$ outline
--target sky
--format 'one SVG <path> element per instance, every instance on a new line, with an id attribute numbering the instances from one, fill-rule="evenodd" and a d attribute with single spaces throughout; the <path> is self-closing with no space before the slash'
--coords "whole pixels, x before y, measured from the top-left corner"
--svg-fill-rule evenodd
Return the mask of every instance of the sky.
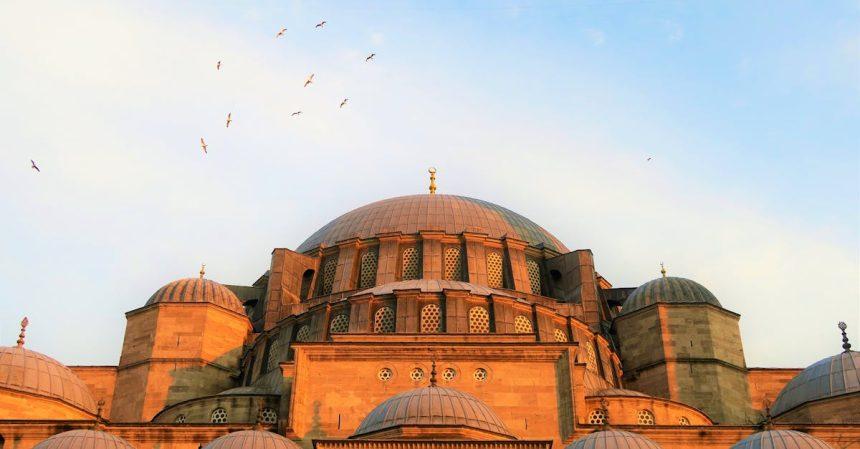
<path id="1" fill-rule="evenodd" d="M 738 313 L 748 366 L 801 367 L 841 351 L 837 321 L 847 321 L 849 334 L 860 346 L 860 1 L 656 1 L 612 0 L 528 1 L 500 0 L 459 2 L 358 1 L 186 2 L 0 2 L 0 273 L 0 345 L 13 345 L 23 316 L 30 317 L 26 346 L 71 365 L 118 363 L 124 332 L 124 313 L 142 306 L 163 283 L 195 275 L 205 262 L 207 277 L 223 283 L 249 285 L 268 269 L 273 247 L 295 248 L 315 230 L 346 211 L 382 198 L 426 192 L 428 166 L 438 167 L 438 192 L 476 197 L 505 206 L 542 225 L 572 249 L 591 248 L 598 271 L 616 287 L 634 287 L 658 276 L 661 261 L 672 275 L 694 279 L 712 291 L 726 308 Z M 205 156 L 198 143 L 203 136 L 209 147 Z M 228 130 L 223 124 L 228 111 L 234 120 Z M 311 72 L 315 83 L 302 87 Z"/>

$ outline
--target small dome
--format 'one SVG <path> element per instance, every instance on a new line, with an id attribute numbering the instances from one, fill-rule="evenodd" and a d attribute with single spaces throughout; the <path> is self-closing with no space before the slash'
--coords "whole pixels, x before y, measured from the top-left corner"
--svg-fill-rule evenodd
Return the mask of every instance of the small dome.
<path id="1" fill-rule="evenodd" d="M 834 356 L 823 359 L 806 368 L 798 374 L 783 388 L 773 405 L 771 412 L 773 416 L 777 416 L 807 402 L 860 391 L 860 352 L 854 351 L 846 351 Z"/>
<path id="2" fill-rule="evenodd" d="M 641 435 L 625 431 L 617 430 L 605 430 L 592 433 L 569 444 L 565 449 L 661 449 L 660 445 L 646 437 Z"/>
<path id="3" fill-rule="evenodd" d="M 73 430 L 54 435 L 35 445 L 33 449 L 135 449 L 132 445 L 123 439 L 102 431 L 94 430 Z"/>
<path id="4" fill-rule="evenodd" d="M 644 393 L 632 390 L 617 388 L 608 388 L 590 392 L 589 396 L 608 397 L 616 396 L 627 397 L 651 397 Z"/>
<path id="5" fill-rule="evenodd" d="M 662 277 L 646 283 L 635 289 L 628 297 L 623 304 L 621 314 L 631 313 L 656 303 L 706 303 L 722 307 L 715 296 L 703 286 L 694 281 L 678 277 Z"/>
<path id="6" fill-rule="evenodd" d="M 56 360 L 38 352 L 29 350 L 22 347 L 0 347 L 0 388 L 31 394 L 59 399 L 73 406 L 93 414 L 97 412 L 95 402 L 88 388 L 81 379 L 74 374 L 71 370 Z"/>
<path id="7" fill-rule="evenodd" d="M 501 420 L 491 408 L 472 395 L 454 389 L 430 385 L 431 386 L 410 390 L 396 395 L 381 403 L 366 416 L 355 432 L 354 436 L 405 425 L 436 425 L 469 427 L 509 436 L 510 434 Z"/>
<path id="8" fill-rule="evenodd" d="M 271 432 L 259 430 L 247 430 L 241 431 L 233 432 L 218 438 L 205 445 L 203 449 L 301 449 L 299 445 L 285 437 Z"/>
<path id="9" fill-rule="evenodd" d="M 146 305 L 157 303 L 201 303 L 205 302 L 214 304 L 244 315 L 245 311 L 241 302 L 235 294 L 226 287 L 212 280 L 201 278 L 187 278 L 171 282 L 158 290 L 147 301 Z"/>
<path id="10" fill-rule="evenodd" d="M 772 430 L 757 433 L 745 438 L 734 445 L 729 449 L 832 449 L 832 447 L 823 441 L 808 434 L 791 430 Z"/>

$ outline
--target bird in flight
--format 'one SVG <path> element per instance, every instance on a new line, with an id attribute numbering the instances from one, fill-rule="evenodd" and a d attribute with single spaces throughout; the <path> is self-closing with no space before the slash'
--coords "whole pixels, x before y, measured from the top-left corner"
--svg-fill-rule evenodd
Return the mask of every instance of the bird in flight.
<path id="1" fill-rule="evenodd" d="M 324 20 L 319 23 L 315 25 L 315 28 L 321 28 L 325 26 L 327 22 Z"/>
<path id="2" fill-rule="evenodd" d="M 216 70 L 220 70 L 221 65 L 221 61 L 219 60 L 216 65 Z"/>
<path id="3" fill-rule="evenodd" d="M 646 162 L 650 162 L 652 159 L 653 158 L 649 156 L 648 158 L 647 156 Z"/>
<path id="4" fill-rule="evenodd" d="M 296 111 L 291 114 L 291 116 L 296 116 L 302 114 L 302 111 Z"/>
<path id="5" fill-rule="evenodd" d="M 40 170 L 33 160 L 31 158 L 31 168 L 37 171 L 38 172 L 40 172 Z"/>
<path id="6" fill-rule="evenodd" d="M 313 83 L 314 74 L 312 73 L 306 80 L 303 87 L 307 87 L 308 85 Z"/>
<path id="7" fill-rule="evenodd" d="M 366 57 L 365 61 L 368 62 L 374 58 L 375 54 L 376 53 L 371 53 L 370 55 Z"/>
<path id="8" fill-rule="evenodd" d="M 228 113 L 226 121 L 226 127 L 229 128 L 230 124 L 232 121 L 231 117 L 231 113 Z"/>
<path id="9" fill-rule="evenodd" d="M 348 98 L 344 98 L 340 104 L 339 108 L 340 107 L 341 108 L 345 106 L 349 99 Z"/>
<path id="10" fill-rule="evenodd" d="M 208 154 L 207 147 L 207 145 L 203 137 L 202 136 L 200 140 L 202 151 L 203 149 L 204 154 Z"/>
<path id="11" fill-rule="evenodd" d="M 283 28 L 276 34 L 276 38 L 279 38 L 283 36 L 287 30 L 287 28 Z"/>

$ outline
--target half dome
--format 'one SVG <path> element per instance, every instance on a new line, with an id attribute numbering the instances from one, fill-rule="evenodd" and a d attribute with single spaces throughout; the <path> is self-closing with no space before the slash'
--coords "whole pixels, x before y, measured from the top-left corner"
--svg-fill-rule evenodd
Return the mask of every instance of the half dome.
<path id="1" fill-rule="evenodd" d="M 757 433 L 750 436 L 733 445 L 730 449 L 832 449 L 832 447 L 823 441 L 808 434 L 791 430 L 772 430 Z"/>
<path id="2" fill-rule="evenodd" d="M 330 246 L 340 241 L 352 238 L 371 238 L 380 233 L 399 232 L 406 234 L 414 234 L 420 231 L 443 231 L 448 234 L 459 234 L 465 232 L 483 233 L 492 238 L 510 237 L 526 241 L 533 246 L 543 246 L 565 254 L 568 250 L 557 238 L 529 219 L 508 209 L 489 202 L 461 196 L 434 194 L 419 194 L 386 199 L 357 208 L 331 221 L 309 237 L 297 248 L 296 252 L 306 252 L 321 245 Z"/>
<path id="3" fill-rule="evenodd" d="M 705 303 L 714 305 L 718 307 L 722 307 L 716 297 L 702 285 L 689 279 L 677 277 L 662 277 L 648 282 L 635 289 L 628 297 L 623 304 L 621 312 L 622 315 L 636 311 L 656 303 L 681 303 L 686 304 Z"/>
<path id="4" fill-rule="evenodd" d="M 592 433 L 568 445 L 565 449 L 661 449 L 660 445 L 645 436 L 625 431 L 617 430 L 605 430 Z"/>
<path id="5" fill-rule="evenodd" d="M 214 281 L 203 278 L 187 278 L 174 281 L 162 287 L 152 295 L 146 303 L 148 305 L 159 303 L 211 303 L 244 315 L 245 311 L 241 302 L 235 294 L 226 287 Z"/>
<path id="6" fill-rule="evenodd" d="M 432 385 L 403 392 L 384 401 L 370 412 L 359 425 L 353 436 L 357 436 L 402 426 L 420 426 L 424 425 L 437 426 L 467 427 L 511 437 L 509 432 L 502 421 L 490 407 L 472 395 L 450 388 Z"/>
<path id="7" fill-rule="evenodd" d="M 846 351 L 816 362 L 799 373 L 783 388 L 773 405 L 771 412 L 773 416 L 777 416 L 803 404 L 813 401 L 860 391 L 860 352 L 854 351 Z"/>
<path id="8" fill-rule="evenodd" d="M 203 447 L 203 449 L 302 449 L 299 445 L 285 437 L 271 432 L 259 430 L 247 430 L 229 433 L 212 441 Z"/>
<path id="9" fill-rule="evenodd" d="M 19 392 L 57 399 L 92 414 L 97 412 L 95 402 L 88 388 L 81 379 L 68 368 L 56 360 L 38 352 L 30 350 L 20 347 L 0 347 L 0 388 Z"/>
<path id="10" fill-rule="evenodd" d="M 102 431 L 94 430 L 71 430 L 51 436 L 34 446 L 33 449 L 136 449 L 132 445 L 125 440 L 121 438 Z"/>

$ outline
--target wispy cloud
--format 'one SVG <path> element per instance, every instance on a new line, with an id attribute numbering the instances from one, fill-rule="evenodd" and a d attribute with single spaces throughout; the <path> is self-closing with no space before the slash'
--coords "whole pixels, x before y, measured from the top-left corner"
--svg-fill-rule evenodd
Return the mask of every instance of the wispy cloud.
<path id="1" fill-rule="evenodd" d="M 602 30 L 594 28 L 586 28 L 583 32 L 590 43 L 594 46 L 601 46 L 605 43 L 606 39 L 606 35 Z"/>

